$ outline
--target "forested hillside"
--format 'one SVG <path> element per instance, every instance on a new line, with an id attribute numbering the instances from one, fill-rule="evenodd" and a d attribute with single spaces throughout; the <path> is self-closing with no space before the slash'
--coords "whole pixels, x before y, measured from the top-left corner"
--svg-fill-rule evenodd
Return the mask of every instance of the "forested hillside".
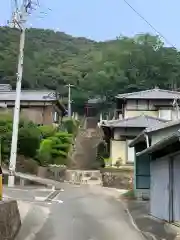
<path id="1" fill-rule="evenodd" d="M 57 89 L 60 93 L 65 94 L 66 92 L 64 85 L 71 83 L 77 86 L 73 91 L 73 99 L 75 105 L 79 105 L 85 101 L 88 97 L 101 96 L 105 96 L 109 99 L 118 93 L 151 88 L 157 85 L 162 88 L 176 88 L 180 86 L 180 54 L 175 48 L 166 48 L 158 37 L 147 34 L 138 35 L 133 38 L 121 37 L 111 41 L 101 42 L 98 43 L 85 38 L 76 38 L 61 32 L 54 32 L 50 30 L 36 29 L 27 29 L 25 52 L 25 61 L 23 77 L 23 88 L 29 88 L 31 89 L 48 87 Z M 16 76 L 16 71 L 19 43 L 19 34 L 18 30 L 11 29 L 2 27 L 0 30 L 0 82 L 5 83 L 11 83 L 15 88 Z"/>

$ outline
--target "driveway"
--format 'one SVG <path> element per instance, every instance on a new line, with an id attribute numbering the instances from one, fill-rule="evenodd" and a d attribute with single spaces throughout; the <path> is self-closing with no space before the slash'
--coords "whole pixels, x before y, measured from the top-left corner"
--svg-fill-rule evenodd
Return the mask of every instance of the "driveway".
<path id="1" fill-rule="evenodd" d="M 67 240 L 121 240 L 142 240 L 144 239 L 140 232 L 134 227 L 124 208 L 123 204 L 107 193 L 103 188 L 96 186 L 91 187 L 85 186 L 75 186 L 67 184 L 61 187 L 65 190 L 60 192 L 59 192 L 57 196 L 49 201 L 45 200 L 42 200 L 38 202 L 36 198 L 32 198 L 33 191 L 24 191 L 27 200 L 29 197 L 30 201 L 25 203 L 31 205 L 30 211 L 26 215 L 23 220 L 22 228 L 17 239 L 18 240 L 60 240 L 58 239 Z M 8 191 L 13 192 L 10 190 L 6 190 L 7 195 Z M 34 190 L 34 195 L 38 192 Z M 18 195 L 16 191 L 16 197 Z"/>

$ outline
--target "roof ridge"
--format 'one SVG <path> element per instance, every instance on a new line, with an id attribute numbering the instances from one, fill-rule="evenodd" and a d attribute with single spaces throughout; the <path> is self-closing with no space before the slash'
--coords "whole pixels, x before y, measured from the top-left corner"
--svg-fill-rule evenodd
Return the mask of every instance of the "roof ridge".
<path id="1" fill-rule="evenodd" d="M 128 95 L 129 96 L 130 95 L 137 94 L 141 92 L 144 92 L 142 93 L 151 91 L 154 89 L 148 89 L 146 90 L 138 91 L 134 92 L 124 93 L 118 94 L 117 97 L 123 95 Z M 157 90 L 158 90 L 158 89 L 157 88 Z"/>
<path id="2" fill-rule="evenodd" d="M 171 90 L 167 89 L 158 89 L 161 90 L 163 92 L 173 93 L 180 94 L 180 92 L 178 91 Z"/>
<path id="3" fill-rule="evenodd" d="M 157 120 L 161 121 L 165 123 L 169 121 L 161 118 L 148 115 L 145 115 L 145 117 L 149 117 L 148 118 Z"/>
<path id="4" fill-rule="evenodd" d="M 164 123 L 165 123 L 169 120 L 166 120 L 161 118 L 150 116 L 146 114 L 143 113 L 140 115 L 135 116 L 122 119 L 118 119 L 106 121 L 108 122 L 106 123 L 110 122 L 114 122 L 112 123 L 127 121 L 140 118 L 141 117 L 143 117 L 151 119 L 158 120 Z"/>
<path id="5" fill-rule="evenodd" d="M 118 94 L 116 97 L 117 98 L 123 97 L 123 95 L 127 97 L 132 96 L 130 95 L 142 94 L 150 92 L 164 92 L 172 94 L 176 94 L 180 95 L 180 92 L 179 91 L 175 91 L 167 89 L 156 88 L 152 88 L 154 89 L 151 89 L 139 91 L 127 93 Z"/>

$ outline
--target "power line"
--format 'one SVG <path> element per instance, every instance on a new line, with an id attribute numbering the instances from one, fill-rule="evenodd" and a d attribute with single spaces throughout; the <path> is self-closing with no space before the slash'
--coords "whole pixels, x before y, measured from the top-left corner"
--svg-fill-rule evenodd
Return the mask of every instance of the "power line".
<path id="1" fill-rule="evenodd" d="M 136 10 L 127 0 L 122 0 L 138 15 L 138 16 L 152 28 L 158 35 L 166 41 L 166 43 L 167 43 L 173 47 L 174 48 L 176 48 L 174 44 L 173 44 L 159 31 L 147 20 L 146 19 L 143 15 Z"/>

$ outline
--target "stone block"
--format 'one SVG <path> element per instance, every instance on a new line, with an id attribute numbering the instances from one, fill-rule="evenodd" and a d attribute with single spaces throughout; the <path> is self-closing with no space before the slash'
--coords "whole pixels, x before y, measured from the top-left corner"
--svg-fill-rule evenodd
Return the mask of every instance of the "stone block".
<path id="1" fill-rule="evenodd" d="M 0 240 L 14 240 L 20 228 L 21 224 L 20 216 L 18 206 L 16 201 L 12 200 L 13 201 L 1 201 L 0 204 Z"/>

